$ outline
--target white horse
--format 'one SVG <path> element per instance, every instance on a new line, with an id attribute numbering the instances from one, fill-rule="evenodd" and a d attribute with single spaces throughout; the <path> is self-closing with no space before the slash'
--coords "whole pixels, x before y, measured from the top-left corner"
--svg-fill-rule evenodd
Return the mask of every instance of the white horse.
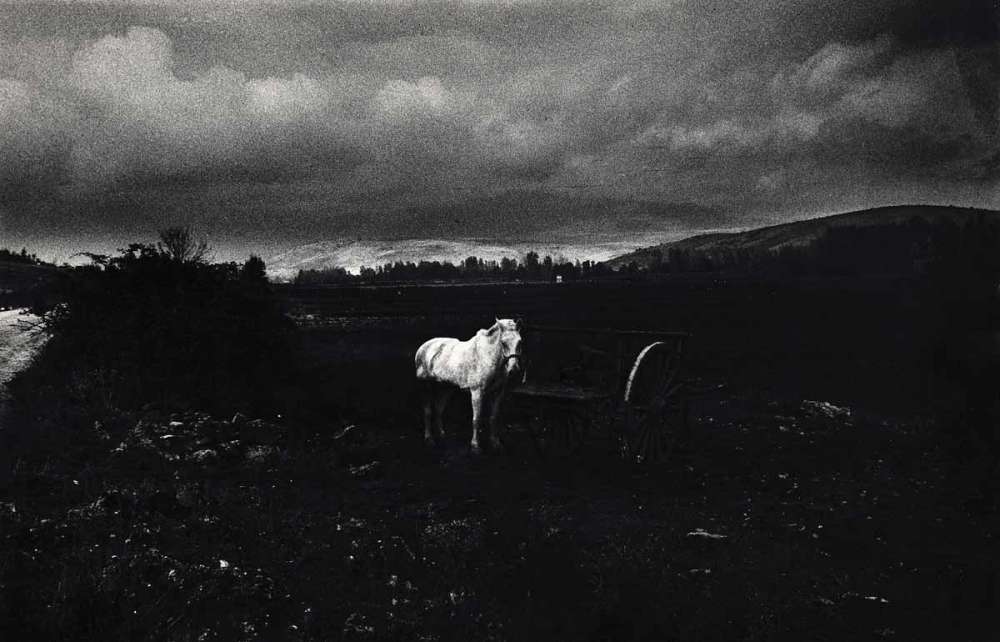
<path id="1" fill-rule="evenodd" d="M 488 329 L 481 329 L 469 340 L 463 341 L 453 338 L 433 338 L 421 345 L 415 356 L 416 378 L 428 382 L 429 391 L 424 401 L 425 441 L 434 443 L 431 426 L 436 411 L 437 436 L 444 438 L 443 414 L 455 387 L 470 390 L 472 409 L 472 430 L 471 448 L 474 453 L 480 453 L 478 436 L 482 421 L 484 408 L 488 408 L 491 445 L 496 449 L 501 445 L 495 425 L 508 380 L 521 369 L 522 352 L 520 331 L 517 323 L 510 319 L 499 319 Z M 434 386 L 435 383 L 451 385 Z"/>

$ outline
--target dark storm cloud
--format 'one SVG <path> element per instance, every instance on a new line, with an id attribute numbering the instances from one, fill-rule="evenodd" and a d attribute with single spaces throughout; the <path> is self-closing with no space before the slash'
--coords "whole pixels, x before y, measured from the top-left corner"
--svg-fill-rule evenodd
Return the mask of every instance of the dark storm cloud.
<path id="1" fill-rule="evenodd" d="M 994 2 L 761 0 L 757 2 L 657 0 L 569 2 L 296 2 L 146 0 L 131 2 L 23 2 L 0 5 L 0 226 L 103 227 L 144 228 L 184 216 L 228 233 L 379 234 L 513 235 L 526 228 L 568 234 L 586 231 L 626 234 L 672 224 L 696 227 L 697 210 L 704 227 L 739 224 L 738 215 L 777 218 L 901 200 L 963 201 L 973 205 L 1000 206 L 996 161 L 1000 144 L 1000 48 Z M 660 204 L 656 217 L 628 203 Z M 504 206 L 521 213 L 503 224 Z"/>

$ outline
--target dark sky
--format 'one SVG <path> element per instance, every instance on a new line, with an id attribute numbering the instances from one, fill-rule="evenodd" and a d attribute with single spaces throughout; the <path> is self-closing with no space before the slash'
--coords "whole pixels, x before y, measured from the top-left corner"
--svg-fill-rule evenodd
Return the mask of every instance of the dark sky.
<path id="1" fill-rule="evenodd" d="M 188 223 L 226 253 L 249 249 L 266 252 L 312 241 L 339 238 L 475 238 L 507 242 L 652 242 L 664 234 L 754 225 L 895 202 L 947 203 L 1000 208 L 1000 13 L 995 0 L 701 0 L 548 2 L 511 0 L 498 2 L 171 0 L 24 2 L 0 3 L 0 245 L 24 244 L 54 254 L 145 238 L 167 224 Z"/>

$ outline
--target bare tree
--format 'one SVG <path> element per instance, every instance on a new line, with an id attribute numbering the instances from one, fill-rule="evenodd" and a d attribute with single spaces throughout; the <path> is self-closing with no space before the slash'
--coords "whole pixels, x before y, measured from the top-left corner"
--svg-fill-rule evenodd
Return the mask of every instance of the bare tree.
<path id="1" fill-rule="evenodd" d="M 195 241 L 189 227 L 177 227 L 168 228 L 160 232 L 160 240 L 157 244 L 157 249 L 163 254 L 167 255 L 171 260 L 182 263 L 190 262 L 195 263 L 203 262 L 210 249 L 206 241 Z"/>

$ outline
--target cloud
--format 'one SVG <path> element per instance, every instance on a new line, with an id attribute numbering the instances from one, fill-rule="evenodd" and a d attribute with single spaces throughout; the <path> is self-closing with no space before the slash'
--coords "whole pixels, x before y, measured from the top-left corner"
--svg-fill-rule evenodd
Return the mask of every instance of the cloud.
<path id="1" fill-rule="evenodd" d="M 789 65 L 777 73 L 771 82 L 771 93 L 776 102 L 785 106 L 785 113 L 797 113 L 801 119 L 809 115 L 826 120 L 837 118 L 847 120 L 858 119 L 892 128 L 916 127 L 933 136 L 975 126 L 968 122 L 971 105 L 962 87 L 961 73 L 956 61 L 956 49 L 903 50 L 890 36 L 882 35 L 873 40 L 852 45 L 831 43 L 803 62 Z"/>
<path id="2" fill-rule="evenodd" d="M 0 122 L 3 126 L 0 130 L 0 197 L 9 198 L 30 195 L 45 184 L 58 183 L 61 179 L 59 157 L 64 148 L 62 137 L 68 126 L 69 118 L 58 105 L 42 94 L 30 84 L 12 79 L 0 78 Z"/>
<path id="3" fill-rule="evenodd" d="M 349 157 L 349 137 L 336 136 L 336 118 L 326 120 L 331 91 L 318 80 L 300 72 L 287 77 L 248 78 L 246 74 L 223 66 L 213 66 L 189 79 L 179 78 L 174 70 L 172 42 L 163 32 L 148 28 L 131 28 L 122 36 L 107 36 L 80 49 L 73 57 L 68 83 L 75 93 L 76 105 L 92 125 L 75 132 L 68 167 L 77 184 L 94 189 L 112 185 L 121 180 L 219 180 L 228 177 L 254 177 L 265 180 L 337 166 L 337 156 Z"/>
<path id="4" fill-rule="evenodd" d="M 760 133 L 743 127 L 732 120 L 725 119 L 701 126 L 681 124 L 671 126 L 666 129 L 655 125 L 642 135 L 652 145 L 662 144 L 672 151 L 677 152 L 693 151 L 698 152 L 719 150 L 724 147 L 736 148 L 756 145 Z"/>
<path id="5" fill-rule="evenodd" d="M 772 172 L 759 176 L 756 182 L 755 189 L 762 192 L 768 193 L 772 193 L 779 190 L 784 186 L 787 179 L 786 172 L 783 168 Z"/>
<path id="6" fill-rule="evenodd" d="M 0 82 L 0 114 L 7 122 L 18 119 L 21 115 L 28 112 L 31 105 L 33 90 L 25 83 L 3 78 Z"/>
<path id="7" fill-rule="evenodd" d="M 802 107 L 821 107 L 836 99 L 855 83 L 878 71 L 880 67 L 891 61 L 890 54 L 895 42 L 887 35 L 883 34 L 873 40 L 852 45 L 835 42 L 829 43 L 803 61 L 790 63 L 776 74 L 770 84 L 771 93 L 777 98 Z"/>
<path id="8" fill-rule="evenodd" d="M 73 57 L 72 66 L 73 79 L 83 90 L 107 93 L 109 98 L 123 97 L 128 98 L 149 97 L 158 87 L 176 80 L 172 74 L 172 46 L 168 37 L 163 33 L 155 29 L 140 27 L 129 28 L 124 37 L 107 36 L 78 51 Z"/>
<path id="9" fill-rule="evenodd" d="M 446 83 L 440 77 L 388 78 L 378 87 L 368 78 L 345 74 L 320 78 L 298 71 L 287 77 L 254 77 L 218 64 L 184 78 L 177 73 L 173 43 L 162 30 L 134 26 L 121 35 L 109 35 L 85 44 L 74 53 L 58 96 L 80 125 L 65 129 L 68 151 L 63 166 L 75 190 L 91 191 L 152 182 L 243 180 L 305 180 L 357 170 L 354 176 L 342 176 L 345 194 L 380 181 L 382 188 L 393 185 L 434 186 L 445 176 L 523 167 L 536 168 L 559 144 L 572 145 L 572 134 L 555 131 L 566 118 L 561 102 L 582 92 L 575 80 L 564 78 L 542 90 L 540 72 L 517 73 L 506 81 L 513 90 L 501 99 L 489 95 L 489 88 L 473 84 Z M 25 83 L 9 81 L 22 94 L 38 91 Z"/>
<path id="10" fill-rule="evenodd" d="M 652 115 L 639 131 L 597 151 L 568 162 L 558 178 L 567 185 L 604 185 L 607 192 L 695 202 L 748 211 L 793 207 L 806 201 L 856 203 L 861 196 L 881 202 L 927 198 L 926 193 L 967 195 L 974 192 L 957 186 L 982 180 L 998 139 L 976 114 L 975 105 L 964 88 L 958 60 L 964 50 L 953 46 L 913 49 L 888 34 L 878 34 L 868 41 L 828 43 L 802 58 L 719 74 L 700 85 L 677 88 L 669 100 L 658 100 L 654 93 L 645 96 Z M 979 203 L 990 205 L 988 189 Z"/>
<path id="11" fill-rule="evenodd" d="M 453 106 L 454 100 L 450 93 L 445 89 L 440 79 L 436 77 L 423 77 L 414 82 L 398 79 L 387 82 L 374 97 L 375 108 L 393 120 L 405 120 L 415 116 L 424 115 L 435 116 L 443 113 Z"/>
<path id="12" fill-rule="evenodd" d="M 343 220 L 372 231 L 395 226 L 410 208 L 461 208 L 472 199 L 516 192 L 599 200 L 697 203 L 712 211 L 799 213 L 861 200 L 888 201 L 955 193 L 989 206 L 995 190 L 976 191 L 996 166 L 999 89 L 990 69 L 1000 69 L 1000 50 L 960 12 L 938 10 L 922 0 L 820 2 L 816 0 L 768 0 L 736 6 L 722 0 L 654 2 L 294 2 L 164 2 L 20 4 L 0 7 L 0 167 L 6 200 L 48 198 L 48 208 L 108 226 L 99 203 L 132 208 L 137 223 L 177 211 L 258 227 L 269 217 L 318 230 L 338 229 Z M 599 208 L 583 208 L 578 217 L 547 215 L 553 230 L 602 229 L 594 220 L 615 215 Z M 927 11 L 948 25 L 918 36 Z M 472 215 L 463 226 L 492 230 Z M 7 217 L 29 225 L 29 213 Z"/>

